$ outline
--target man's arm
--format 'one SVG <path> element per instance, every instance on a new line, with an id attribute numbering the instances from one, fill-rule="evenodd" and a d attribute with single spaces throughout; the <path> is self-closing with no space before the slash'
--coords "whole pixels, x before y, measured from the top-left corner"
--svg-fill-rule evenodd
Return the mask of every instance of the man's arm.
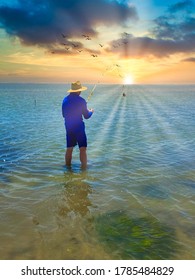
<path id="1" fill-rule="evenodd" d="M 85 100 L 84 101 L 83 105 L 83 109 L 82 113 L 85 119 L 89 119 L 92 115 L 94 111 L 93 109 L 89 109 L 87 108 L 87 104 Z"/>

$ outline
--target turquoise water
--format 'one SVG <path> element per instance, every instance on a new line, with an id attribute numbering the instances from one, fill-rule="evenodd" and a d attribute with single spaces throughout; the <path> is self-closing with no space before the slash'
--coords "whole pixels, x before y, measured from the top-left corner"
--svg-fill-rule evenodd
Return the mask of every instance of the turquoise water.
<path id="1" fill-rule="evenodd" d="M 69 85 L 30 84 L 0 84 L 0 241 L 0 259 L 195 259 L 195 109 L 195 86 L 159 86 L 129 85 L 124 88 L 120 85 L 98 85 L 88 105 L 96 110 L 91 119 L 85 121 L 88 138 L 88 159 L 89 165 L 86 171 L 81 171 L 77 146 L 74 151 L 72 169 L 68 170 L 64 167 L 65 134 L 63 120 L 61 116 L 61 104 Z M 87 98 L 88 92 L 83 92 L 83 97 Z M 124 91 L 127 97 L 121 96 Z"/>

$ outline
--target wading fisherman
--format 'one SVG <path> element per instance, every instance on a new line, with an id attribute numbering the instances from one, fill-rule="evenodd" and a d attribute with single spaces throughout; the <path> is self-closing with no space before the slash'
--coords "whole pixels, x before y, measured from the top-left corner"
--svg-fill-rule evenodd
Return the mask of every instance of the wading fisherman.
<path id="1" fill-rule="evenodd" d="M 67 147 L 65 155 L 65 165 L 70 166 L 71 164 L 73 148 L 78 144 L 80 152 L 81 167 L 85 169 L 87 166 L 87 155 L 86 151 L 87 147 L 87 137 L 85 131 L 85 126 L 83 118 L 88 119 L 91 117 L 94 111 L 93 109 L 88 109 L 85 99 L 80 96 L 81 92 L 87 89 L 87 87 L 83 87 L 79 81 L 71 83 L 71 89 L 67 91 L 71 94 L 65 97 L 62 103 L 62 114 L 64 118 L 66 133 L 66 139 Z"/>

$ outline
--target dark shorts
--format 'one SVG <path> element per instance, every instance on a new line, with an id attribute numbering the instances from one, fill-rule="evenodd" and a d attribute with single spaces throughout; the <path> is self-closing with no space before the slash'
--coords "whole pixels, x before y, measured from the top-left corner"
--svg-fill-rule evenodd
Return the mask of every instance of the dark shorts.
<path id="1" fill-rule="evenodd" d="M 78 143 L 79 148 L 82 147 L 87 147 L 87 139 L 85 131 L 85 128 L 83 127 L 79 128 L 81 129 L 73 130 L 68 130 L 66 131 L 66 135 L 67 147 L 73 147 L 77 145 Z"/>

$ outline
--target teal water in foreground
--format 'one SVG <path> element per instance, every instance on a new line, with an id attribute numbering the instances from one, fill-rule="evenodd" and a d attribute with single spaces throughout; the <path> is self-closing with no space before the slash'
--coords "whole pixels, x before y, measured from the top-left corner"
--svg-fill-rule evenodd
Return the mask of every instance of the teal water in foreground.
<path id="1" fill-rule="evenodd" d="M 86 171 L 81 171 L 77 146 L 74 151 L 72 168 L 68 170 L 64 165 L 65 135 L 63 120 L 61 116 L 61 104 L 69 85 L 28 84 L 0 84 L 0 254 L 0 259 L 152 259 L 195 259 L 195 109 L 195 86 L 159 86 L 129 85 L 124 88 L 120 85 L 98 85 L 88 105 L 94 108 L 95 112 L 91 119 L 85 121 L 88 138 L 88 154 L 89 166 Z M 83 92 L 82 96 L 86 99 L 89 92 Z M 124 91 L 127 97 L 121 96 Z M 94 86 L 89 85 L 89 90 Z"/>

